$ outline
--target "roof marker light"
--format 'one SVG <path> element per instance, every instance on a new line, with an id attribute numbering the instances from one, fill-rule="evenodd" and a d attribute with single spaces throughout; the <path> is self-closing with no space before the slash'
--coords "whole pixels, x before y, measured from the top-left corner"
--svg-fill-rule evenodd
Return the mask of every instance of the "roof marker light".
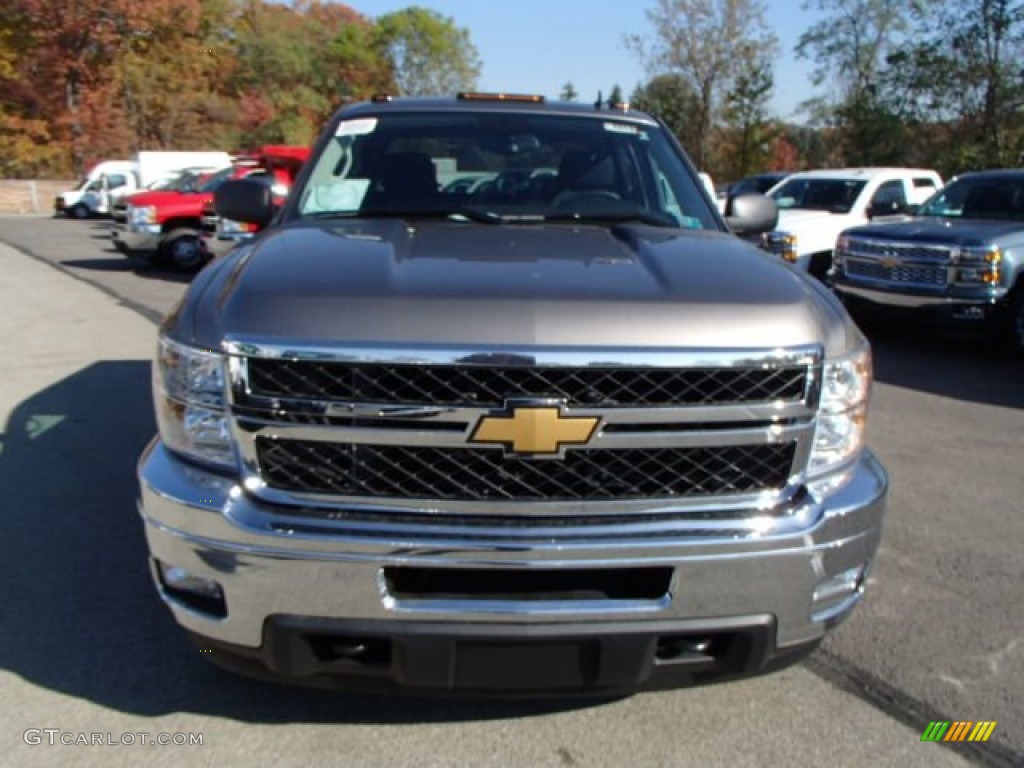
<path id="1" fill-rule="evenodd" d="M 545 99 L 544 95 L 534 94 L 517 94 L 490 92 L 459 92 L 456 97 L 458 100 L 473 101 L 500 101 L 534 103 L 543 103 Z"/>

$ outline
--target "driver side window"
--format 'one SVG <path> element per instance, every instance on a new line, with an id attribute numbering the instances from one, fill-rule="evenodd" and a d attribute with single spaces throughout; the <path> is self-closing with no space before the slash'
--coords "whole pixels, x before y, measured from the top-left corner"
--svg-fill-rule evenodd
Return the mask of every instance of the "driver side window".
<path id="1" fill-rule="evenodd" d="M 876 192 L 871 201 L 871 206 L 905 206 L 907 202 L 904 186 L 902 181 L 897 180 L 884 182 Z"/>

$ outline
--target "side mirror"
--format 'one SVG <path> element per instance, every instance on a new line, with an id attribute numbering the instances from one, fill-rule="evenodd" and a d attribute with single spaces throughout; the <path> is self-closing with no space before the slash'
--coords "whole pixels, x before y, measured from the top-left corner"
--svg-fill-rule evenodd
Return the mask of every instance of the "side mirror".
<path id="1" fill-rule="evenodd" d="M 764 195 L 756 194 L 744 194 L 727 200 L 724 219 L 727 225 L 732 232 L 742 237 L 747 237 L 761 234 L 775 229 L 778 221 L 778 208 L 774 200 Z"/>
<path id="2" fill-rule="evenodd" d="M 897 215 L 901 213 L 905 212 L 906 206 L 898 201 L 890 201 L 888 202 L 876 202 L 869 205 L 866 211 L 866 215 L 868 219 L 872 219 L 876 217 Z"/>
<path id="3" fill-rule="evenodd" d="M 214 192 L 215 209 L 218 215 L 229 220 L 256 224 L 262 228 L 270 222 L 276 211 L 273 201 L 270 186 L 257 180 L 241 179 L 223 182 Z"/>

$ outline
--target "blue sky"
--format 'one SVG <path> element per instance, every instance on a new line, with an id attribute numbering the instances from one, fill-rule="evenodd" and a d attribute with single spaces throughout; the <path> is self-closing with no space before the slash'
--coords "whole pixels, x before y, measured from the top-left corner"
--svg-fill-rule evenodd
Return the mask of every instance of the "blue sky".
<path id="1" fill-rule="evenodd" d="M 652 31 L 644 11 L 653 5 L 652 0 L 408 0 L 349 0 L 349 5 L 370 18 L 416 4 L 452 17 L 459 26 L 467 28 L 481 56 L 483 67 L 480 90 L 541 93 L 549 97 L 557 97 L 563 84 L 571 79 L 582 100 L 595 99 L 599 89 L 607 96 L 610 88 L 618 82 L 626 96 L 647 77 L 640 60 L 624 46 L 623 35 L 633 33 L 649 36 Z M 808 77 L 809 62 L 797 59 L 792 50 L 801 33 L 820 16 L 801 10 L 802 0 L 765 0 L 768 21 L 781 42 L 775 69 L 775 98 L 771 106 L 777 117 L 799 121 L 795 106 L 814 93 Z"/>

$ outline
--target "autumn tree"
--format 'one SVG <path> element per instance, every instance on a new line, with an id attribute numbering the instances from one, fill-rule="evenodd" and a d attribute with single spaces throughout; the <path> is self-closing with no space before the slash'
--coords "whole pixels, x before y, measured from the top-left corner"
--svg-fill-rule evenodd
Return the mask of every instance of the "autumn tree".
<path id="1" fill-rule="evenodd" d="M 654 31 L 650 38 L 633 35 L 627 37 L 627 45 L 639 55 L 652 75 L 671 73 L 684 77 L 697 96 L 695 115 L 696 135 L 690 151 L 699 167 L 710 167 L 708 151 L 712 128 L 719 115 L 725 93 L 734 86 L 736 76 L 746 68 L 746 58 L 752 56 L 770 57 L 777 45 L 777 39 L 767 26 L 762 0 L 658 0 L 645 13 Z"/>
<path id="2" fill-rule="evenodd" d="M 457 26 L 453 19 L 431 10 L 413 6 L 409 8 L 383 15 L 377 19 L 377 32 L 379 41 L 390 57 L 399 94 L 405 96 L 436 96 L 474 89 L 481 70 L 479 55 L 470 38 L 468 30 Z"/>
<path id="3" fill-rule="evenodd" d="M 390 71 L 373 35 L 370 23 L 348 6 L 305 1 L 284 5 L 248 0 L 242 10 L 234 31 L 234 49 L 237 62 L 228 83 L 239 105 L 239 144 L 283 143 L 310 144 L 323 123 L 336 108 L 347 101 L 368 97 L 376 90 L 386 90 L 390 80 Z"/>
<path id="4" fill-rule="evenodd" d="M 229 4 L 224 1 L 176 0 L 172 3 L 147 3 L 148 17 L 144 28 L 122 41 L 124 46 L 113 70 L 123 112 L 132 133 L 131 145 L 134 150 L 174 147 L 180 149 L 204 149 L 217 144 L 229 130 L 235 118 L 225 110 L 217 91 L 234 58 L 228 37 L 222 33 L 232 22 Z"/>

